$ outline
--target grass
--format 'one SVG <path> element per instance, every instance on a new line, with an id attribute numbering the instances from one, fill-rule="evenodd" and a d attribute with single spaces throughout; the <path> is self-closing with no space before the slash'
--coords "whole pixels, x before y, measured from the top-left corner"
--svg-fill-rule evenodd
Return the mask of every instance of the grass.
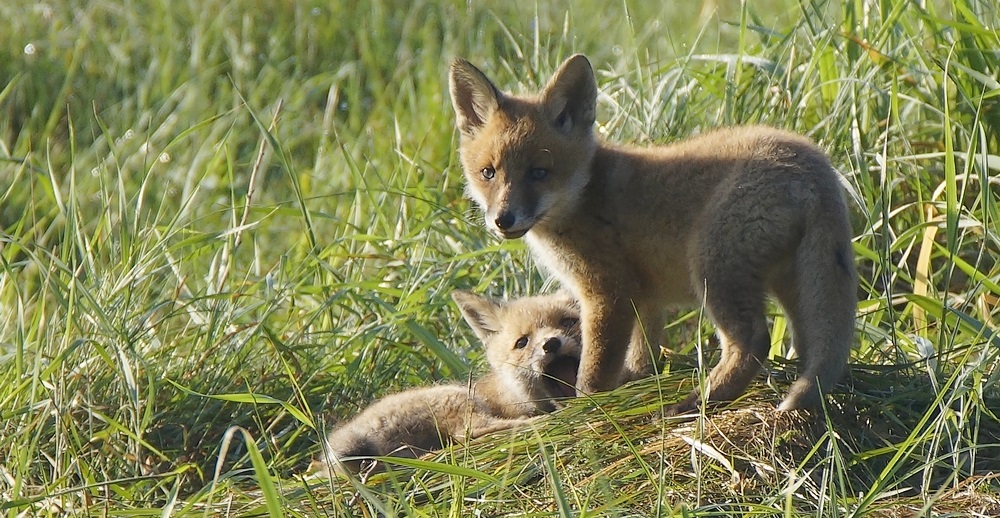
<path id="1" fill-rule="evenodd" d="M 0 177 L 0 511 L 7 515 L 471 515 L 923 515 L 1000 512 L 997 403 L 1000 246 L 997 172 L 1000 168 L 1000 11 L 986 0 L 718 3 L 544 3 L 517 5 L 456 2 L 286 2 L 274 7 L 252 2 L 15 2 L 0 6 Z M 448 58 L 465 55 L 510 91 L 534 90 L 572 52 L 586 52 L 595 64 L 602 93 L 598 130 L 611 141 L 666 142 L 723 124 L 765 123 L 807 134 L 829 151 L 853 200 L 854 244 L 862 279 L 854 369 L 822 415 L 775 415 L 771 409 L 791 377 L 782 316 L 773 316 L 775 369 L 743 399 L 696 421 L 662 421 L 651 413 L 690 389 L 702 344 L 709 362 L 715 352 L 697 308 L 678 314 L 667 330 L 675 350 L 666 373 L 590 400 L 577 401 L 531 428 L 497 435 L 361 482 L 323 483 L 302 476 L 325 430 L 380 395 L 441 380 L 463 379 L 483 362 L 448 295 L 455 287 L 517 297 L 549 286 L 519 242 L 499 242 L 482 230 L 477 213 L 464 198 L 445 76 Z"/>

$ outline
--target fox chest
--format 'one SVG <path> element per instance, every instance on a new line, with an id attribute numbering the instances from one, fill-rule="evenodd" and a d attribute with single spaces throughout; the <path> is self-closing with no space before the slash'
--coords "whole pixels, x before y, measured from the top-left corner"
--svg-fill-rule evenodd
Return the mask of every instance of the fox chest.
<path id="1" fill-rule="evenodd" d="M 582 264 L 582 258 L 576 254 L 548 240 L 539 238 L 529 231 L 525 238 L 534 259 L 538 262 L 542 269 L 556 277 L 562 286 L 566 287 L 578 297 L 580 292 L 578 278 Z"/>

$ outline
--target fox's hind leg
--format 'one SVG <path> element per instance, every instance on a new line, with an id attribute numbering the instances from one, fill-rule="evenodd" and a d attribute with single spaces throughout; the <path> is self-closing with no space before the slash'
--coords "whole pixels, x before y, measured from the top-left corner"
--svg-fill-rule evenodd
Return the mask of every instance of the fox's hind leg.
<path id="1" fill-rule="evenodd" d="M 770 337 L 765 316 L 764 293 L 761 285 L 745 274 L 707 279 L 705 301 L 710 316 L 715 324 L 721 345 L 721 359 L 708 375 L 705 388 L 708 394 L 702 394 L 696 389 L 684 401 L 666 409 L 665 415 L 673 415 L 694 410 L 699 406 L 702 400 L 711 402 L 728 401 L 736 398 L 742 394 L 766 361 L 770 342 Z"/>
<path id="2" fill-rule="evenodd" d="M 788 258 L 794 250 L 799 222 L 798 214 L 781 197 L 770 195 L 767 188 L 751 183 L 722 197 L 711 209 L 711 218 L 702 224 L 692 252 L 692 286 L 697 294 L 701 294 L 708 314 L 715 326 L 721 345 L 721 359 L 708 375 L 705 394 L 694 393 L 667 413 L 687 412 L 698 406 L 699 401 L 729 401 L 741 395 L 766 362 L 771 341 L 766 318 L 766 282 L 775 265 Z"/>

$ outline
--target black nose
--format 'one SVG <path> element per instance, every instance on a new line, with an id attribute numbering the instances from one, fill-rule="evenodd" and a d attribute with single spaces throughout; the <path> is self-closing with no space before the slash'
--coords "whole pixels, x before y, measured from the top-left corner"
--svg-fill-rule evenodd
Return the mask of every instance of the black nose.
<path id="1" fill-rule="evenodd" d="M 556 352 L 561 346 L 561 339 L 553 337 L 546 340 L 543 345 L 543 350 L 548 353 Z"/>
<path id="2" fill-rule="evenodd" d="M 495 219 L 495 223 L 497 227 L 501 230 L 507 230 L 514 226 L 516 218 L 512 212 L 506 211 L 497 215 Z"/>

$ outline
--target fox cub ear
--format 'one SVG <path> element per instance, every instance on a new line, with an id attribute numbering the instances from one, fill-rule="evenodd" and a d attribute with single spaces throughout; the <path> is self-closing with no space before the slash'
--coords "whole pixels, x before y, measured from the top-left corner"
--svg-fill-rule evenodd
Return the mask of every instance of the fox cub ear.
<path id="1" fill-rule="evenodd" d="M 457 115 L 457 127 L 464 135 L 473 135 L 481 128 L 498 107 L 501 93 L 479 69 L 466 60 L 458 58 L 452 62 L 449 77 L 449 86 L 451 98 Z"/>
<path id="2" fill-rule="evenodd" d="M 455 290 L 451 295 L 466 321 L 480 339 L 485 342 L 493 335 L 500 331 L 501 327 L 499 311 L 501 307 L 499 303 L 493 299 L 462 290 Z"/>
<path id="3" fill-rule="evenodd" d="M 596 119 L 596 101 L 598 92 L 593 69 L 588 59 L 583 54 L 576 54 L 567 59 L 554 74 L 542 92 L 541 98 L 544 107 L 555 127 L 564 134 L 579 132 L 589 133 Z"/>

